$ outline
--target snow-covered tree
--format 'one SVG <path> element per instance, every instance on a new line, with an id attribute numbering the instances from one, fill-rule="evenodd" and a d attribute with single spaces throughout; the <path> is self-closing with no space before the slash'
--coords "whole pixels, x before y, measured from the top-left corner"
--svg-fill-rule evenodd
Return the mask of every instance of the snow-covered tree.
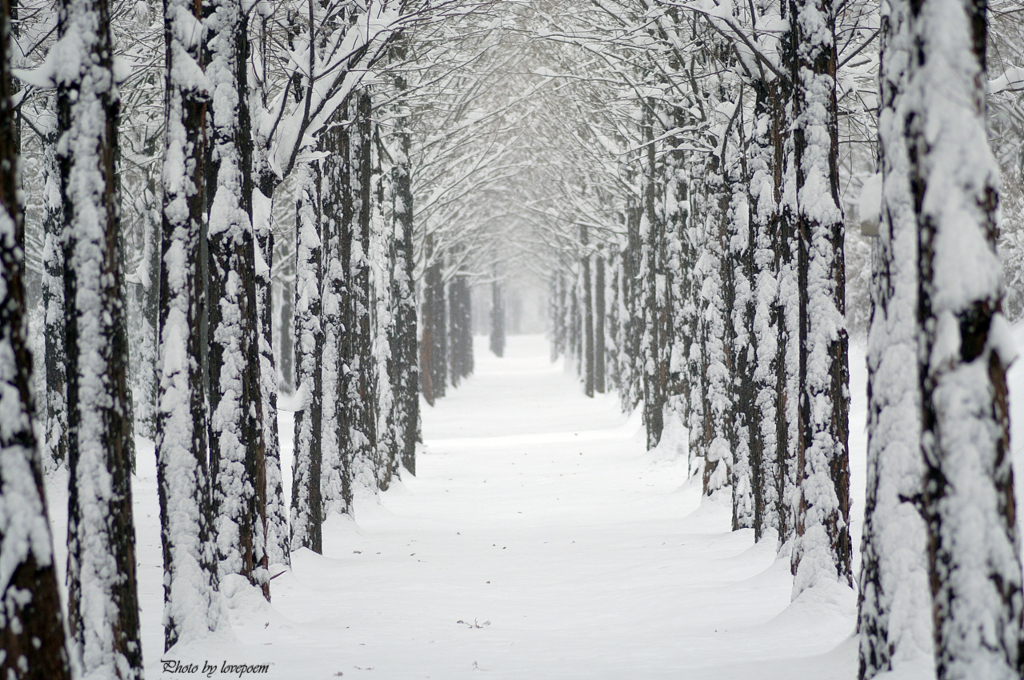
<path id="1" fill-rule="evenodd" d="M 21 198 L 20 162 L 12 93 L 11 62 L 11 4 L 5 2 L 0 9 L 0 280 L 3 292 L 0 296 L 0 432 L 0 563 L 4 564 L 0 577 L 0 676 L 14 680 L 33 678 L 69 679 L 71 675 L 57 581 L 55 558 L 45 497 L 42 464 L 32 423 L 33 411 L 30 370 L 32 363 L 28 348 L 25 279 L 24 213 Z"/>
<path id="2" fill-rule="evenodd" d="M 166 146 L 163 168 L 163 197 L 157 366 L 159 371 L 156 445 L 158 483 L 164 564 L 165 648 L 203 637 L 223 624 L 214 591 L 217 581 L 208 466 L 206 398 L 202 356 L 203 328 L 201 321 L 204 293 L 199 267 L 202 236 L 206 221 L 203 168 L 206 158 L 204 122 L 209 100 L 209 86 L 201 68 L 201 42 L 194 33 L 200 24 L 199 8 L 183 0 L 168 0 L 165 10 L 167 63 Z"/>
<path id="3" fill-rule="evenodd" d="M 932 624 L 925 527 L 916 503 L 920 498 L 924 469 L 921 453 L 921 401 L 917 354 L 918 238 L 905 137 L 906 87 L 912 51 L 909 26 L 909 2 L 894 2 L 882 19 L 880 58 L 879 156 L 883 183 L 879 233 L 873 257 L 871 330 L 868 340 L 868 424 L 867 479 L 859 584 L 859 679 L 864 680 L 932 655 Z"/>
<path id="4" fill-rule="evenodd" d="M 117 124 L 120 112 L 110 29 L 110 8 L 104 0 L 67 0 L 60 5 L 59 38 L 49 57 L 57 87 L 59 140 L 58 148 L 63 204 L 63 234 L 67 367 L 69 502 L 69 555 L 68 578 L 69 621 L 85 674 L 121 678 L 141 678 L 143 669 L 136 576 L 135 542 L 130 478 L 134 447 L 122 266 Z"/>
<path id="5" fill-rule="evenodd" d="M 922 446 L 924 461 L 923 515 L 927 526 L 937 674 L 939 678 L 1019 678 L 1022 672 L 1021 631 L 1024 602 L 1012 469 L 1010 459 L 1006 368 L 1015 355 L 1002 305 L 1005 290 L 1002 269 L 995 251 L 999 192 L 997 166 L 988 146 L 985 119 L 986 4 L 953 0 L 930 0 L 909 5 L 909 41 L 914 47 L 908 70 L 904 123 L 911 190 L 918 233 L 918 368 L 921 388 Z"/>

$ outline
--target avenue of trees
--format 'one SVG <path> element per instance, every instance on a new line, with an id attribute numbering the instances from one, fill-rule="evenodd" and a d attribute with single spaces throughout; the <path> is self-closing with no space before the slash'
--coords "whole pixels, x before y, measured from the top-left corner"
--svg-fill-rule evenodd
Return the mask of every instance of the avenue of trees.
<path id="1" fill-rule="evenodd" d="M 155 441 L 164 565 L 165 647 L 196 641 L 228 625 L 216 591 L 250 586 L 271 599 L 273 578 L 300 548 L 322 551 L 324 521 L 415 470 L 421 403 L 431 406 L 473 372 L 473 295 L 488 301 L 491 352 L 504 354 L 509 303 L 522 287 L 547 286 L 553 358 L 562 356 L 588 396 L 617 390 L 624 412 L 642 406 L 647 447 L 679 447 L 707 497 L 732 504 L 732 526 L 774 542 L 793 570 L 793 599 L 813 587 L 858 587 L 860 678 L 928 662 L 939 678 L 1020 678 L 1024 672 L 1020 551 L 1010 456 L 1007 368 L 1015 356 L 1007 320 L 1024 315 L 1024 226 L 1021 7 L 963 0 L 754 0 L 745 4 L 705 0 L 354 1 L 2 0 L 0 105 L 0 676 L 17 678 L 142 677 L 131 486 L 137 434 Z M 869 383 L 867 484 L 860 574 L 854 574 L 849 454 L 849 341 L 866 332 Z M 61 609 L 42 480 L 56 470 L 69 479 L 68 603 Z M 282 438 L 295 442 L 289 503 L 281 468 Z M 294 433 L 277 430 L 280 408 L 295 409 Z"/>

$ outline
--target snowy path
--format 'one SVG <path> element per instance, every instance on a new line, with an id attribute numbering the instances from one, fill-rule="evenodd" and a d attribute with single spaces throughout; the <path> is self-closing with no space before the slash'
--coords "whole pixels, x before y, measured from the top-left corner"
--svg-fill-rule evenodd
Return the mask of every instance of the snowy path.
<path id="1" fill-rule="evenodd" d="M 729 506 L 700 502 L 699 488 L 685 481 L 685 462 L 644 450 L 639 420 L 620 415 L 614 396 L 586 399 L 570 376 L 548 362 L 548 345 L 541 337 L 510 337 L 507 358 L 496 360 L 478 340 L 476 375 L 424 414 L 425 449 L 419 459 L 419 476 L 394 487 L 379 499 L 359 499 L 355 520 L 334 516 L 325 524 L 323 557 L 304 550 L 294 556 L 294 570 L 274 580 L 272 606 L 249 589 L 231 594 L 231 584 L 223 584 L 233 629 L 217 639 L 163 653 L 161 555 L 152 444 L 140 439 L 138 475 L 134 483 L 144 650 L 148 679 L 183 676 L 162 672 L 161 658 L 197 664 L 271 664 L 268 678 L 292 680 L 354 678 L 455 680 L 461 678 L 646 680 L 852 678 L 856 670 L 856 650 L 852 638 L 856 596 L 847 588 L 789 605 L 791 579 L 786 562 L 776 562 L 772 540 L 754 546 L 752 531 L 729 532 Z M 56 537 L 66 531 L 66 476 L 48 483 Z M 281 413 L 282 435 L 292 432 L 291 413 Z M 863 473 L 854 460 L 854 489 L 863 489 Z M 58 558 L 62 567 L 67 552 L 58 539 Z M 862 459 L 863 439 L 851 443 Z M 283 436 L 286 463 L 291 444 Z"/>
<path id="2" fill-rule="evenodd" d="M 304 551 L 295 557 L 294 573 L 274 581 L 274 608 L 280 615 L 263 631 L 260 617 L 236 627 L 237 634 L 290 672 L 280 677 L 313 678 L 344 672 L 344 677 L 411 678 L 662 678 L 793 677 L 794 665 L 785 659 L 827 653 L 852 633 L 853 597 L 847 590 L 836 603 L 812 603 L 776 618 L 789 603 L 789 578 L 785 564 L 775 564 L 772 545 L 753 546 L 752 532 L 730 533 L 728 507 L 699 507 L 699 489 L 685 482 L 685 464 L 644 455 L 637 422 L 622 417 L 613 398 L 585 399 L 571 378 L 547 360 L 548 347 L 542 338 L 510 338 L 509 357 L 497 361 L 478 343 L 476 376 L 424 414 L 425 451 L 419 460 L 419 477 L 386 494 L 379 505 L 368 499 L 357 507 L 356 522 L 334 517 L 325 529 L 324 557 Z M 814 678 L 849 677 L 855 658 L 849 642 L 838 654 L 799 663 Z"/>

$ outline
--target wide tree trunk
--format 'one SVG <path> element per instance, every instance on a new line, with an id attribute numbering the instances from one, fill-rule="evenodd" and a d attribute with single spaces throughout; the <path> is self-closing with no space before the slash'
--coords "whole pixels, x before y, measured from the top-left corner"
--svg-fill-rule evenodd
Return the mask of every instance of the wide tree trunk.
<path id="1" fill-rule="evenodd" d="M 1022 677 L 1021 631 L 1024 602 L 1009 434 L 1009 417 L 1006 369 L 1016 353 L 1002 308 L 1004 286 L 1001 263 L 996 253 L 999 170 L 988 145 L 985 121 L 986 3 L 957 0 L 927 0 L 909 3 L 912 51 L 904 125 L 908 135 L 909 172 L 918 234 L 918 367 L 921 393 L 922 445 L 925 466 L 923 514 L 927 525 L 937 673 L 939 680 Z"/>
<path id="2" fill-rule="evenodd" d="M 880 227 L 872 261 L 872 306 L 867 357 L 868 368 L 867 483 L 861 551 L 858 612 L 859 680 L 864 680 L 932 655 L 931 640 L 919 635 L 932 629 L 926 529 L 917 505 L 925 467 L 921 454 L 921 399 L 917 357 L 917 231 L 904 130 L 906 80 L 912 52 L 907 2 L 894 2 L 882 20 L 880 54 L 881 107 L 879 114 L 879 156 L 883 181 Z"/>
<path id="3" fill-rule="evenodd" d="M 143 667 L 139 623 L 132 497 L 130 480 L 134 446 L 127 338 L 121 262 L 117 132 L 120 102 L 114 80 L 110 9 L 105 0 L 68 1 L 61 4 L 58 22 L 59 39 L 70 49 L 77 50 L 78 69 L 63 72 L 58 84 L 58 155 L 63 203 L 65 308 L 67 362 L 69 497 L 69 550 L 68 595 L 69 627 L 82 651 L 84 673 L 117 678 L 141 678 Z"/>

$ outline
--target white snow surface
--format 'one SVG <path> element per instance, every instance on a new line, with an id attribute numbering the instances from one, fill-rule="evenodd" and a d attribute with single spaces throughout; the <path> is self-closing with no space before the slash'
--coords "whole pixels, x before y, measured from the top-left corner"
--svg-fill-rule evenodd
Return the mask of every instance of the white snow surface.
<path id="1" fill-rule="evenodd" d="M 142 630 L 147 679 L 178 677 L 162 671 L 161 659 L 218 666 L 213 678 L 239 677 L 219 672 L 224 664 L 270 664 L 268 674 L 241 676 L 280 679 L 377 678 L 383 680 L 414 678 L 606 679 L 827 680 L 857 676 L 856 594 L 844 585 L 824 583 L 805 592 L 792 604 L 789 558 L 776 559 L 773 539 L 754 545 L 752 529 L 731 533 L 728 495 L 701 503 L 699 479 L 686 481 L 686 454 L 674 445 L 645 453 L 640 415 L 621 415 L 616 394 L 586 399 L 574 378 L 550 362 L 547 341 L 541 336 L 509 336 L 504 360 L 487 353 L 487 338 L 476 338 L 476 374 L 432 408 L 424 406 L 424 446 L 418 458 L 419 477 L 407 475 L 379 497 L 357 497 L 355 519 L 333 514 L 324 527 L 324 556 L 303 549 L 293 555 L 293 570 L 272 580 L 272 605 L 241 579 L 222 581 L 221 592 L 232 630 L 163 652 L 161 547 L 153 443 L 138 439 L 138 474 L 133 480 Z M 851 342 L 851 453 L 853 545 L 859 548 L 864 486 L 865 372 L 863 346 Z M 66 471 L 49 477 L 47 491 L 55 537 L 66 535 Z M 280 411 L 285 485 L 290 481 L 292 412 Z M 1024 370 L 1015 365 L 1010 375 L 1012 397 L 1024 386 Z M 1024 403 L 1012 400 L 1015 424 L 1024 419 Z M 57 564 L 65 569 L 66 545 L 56 542 Z M 1018 467 L 1024 451 L 1019 435 L 1012 445 Z M 1013 328 L 1015 341 L 1024 342 L 1024 327 Z"/>

